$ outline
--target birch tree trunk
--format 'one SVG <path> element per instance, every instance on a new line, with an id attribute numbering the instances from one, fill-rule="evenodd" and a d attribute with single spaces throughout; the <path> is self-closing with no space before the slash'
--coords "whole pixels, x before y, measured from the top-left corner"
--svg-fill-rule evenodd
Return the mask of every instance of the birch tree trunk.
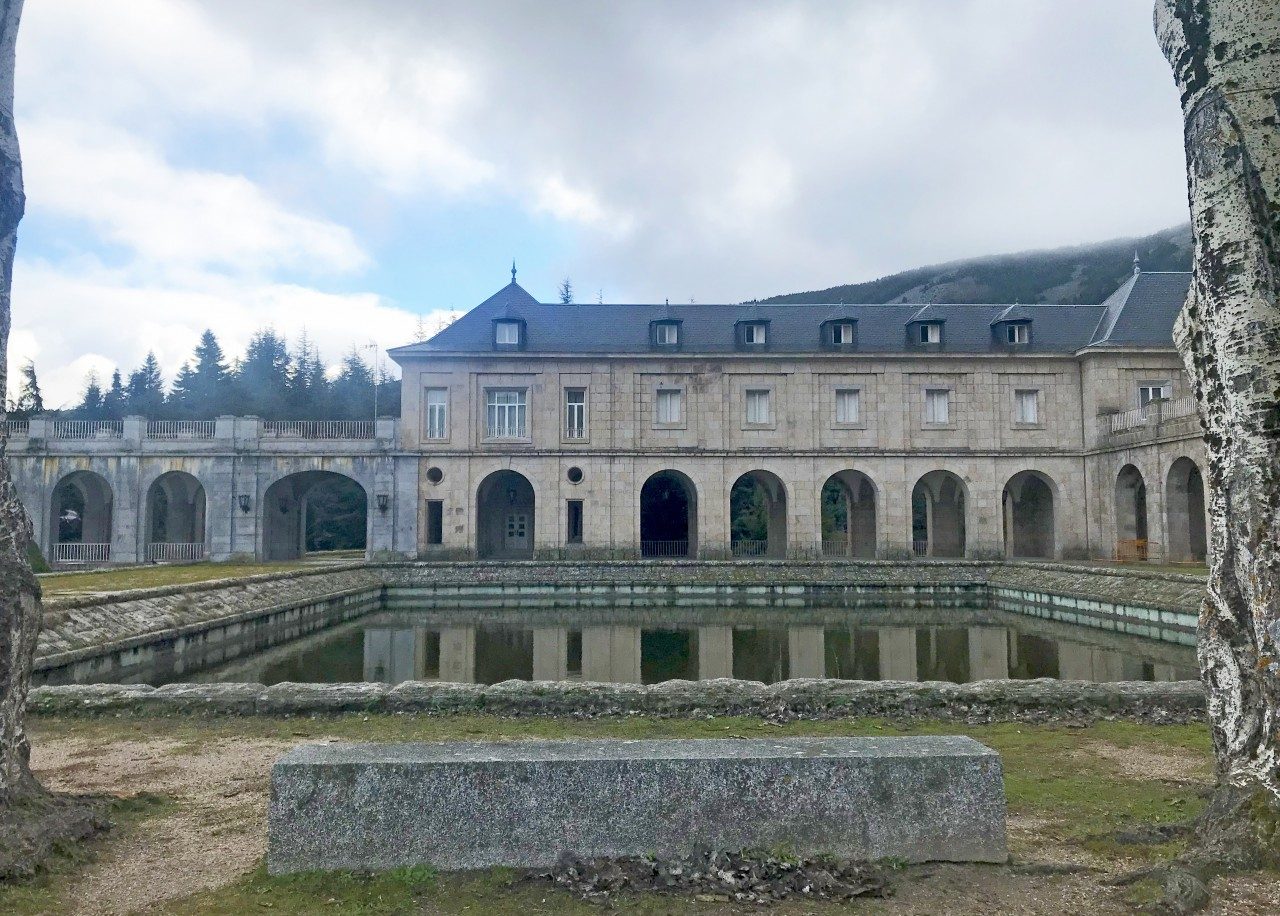
<path id="1" fill-rule="evenodd" d="M 1201 840 L 1240 866 L 1275 858 L 1280 792 L 1280 448 L 1280 3 L 1275 0 L 1156 0 L 1155 31 L 1181 93 L 1194 250 L 1194 272 L 1188 299 L 1174 333 L 1192 381 L 1205 434 L 1211 527 L 1211 572 L 1199 624 L 1199 661 L 1207 692 L 1220 787 L 1200 827 Z"/>
<path id="2" fill-rule="evenodd" d="M 0 811 L 36 792 L 37 785 L 29 770 L 29 747 L 24 729 L 24 711 L 40 621 L 39 587 L 29 561 L 31 525 L 17 497 L 6 455 L 7 435 L 0 433 Z M 25 202 L 18 144 L 13 114 L 15 47 L 23 0 L 0 0 L 0 395 L 7 390 L 7 347 L 11 321 L 10 296 L 17 227 L 23 214 Z"/>

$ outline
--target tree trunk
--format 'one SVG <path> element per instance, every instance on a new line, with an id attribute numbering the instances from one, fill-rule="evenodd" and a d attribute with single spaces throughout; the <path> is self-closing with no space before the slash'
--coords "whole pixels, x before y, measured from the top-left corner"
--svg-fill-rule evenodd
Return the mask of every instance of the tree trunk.
<path id="1" fill-rule="evenodd" d="M 39 587 L 29 562 L 31 525 L 16 494 L 5 453 L 7 434 L 0 434 L 0 810 L 34 793 L 38 787 L 29 770 L 29 747 L 24 729 L 24 711 L 40 621 Z M 23 0 L 0 0 L 0 394 L 7 389 L 7 347 L 11 321 L 10 296 L 17 227 L 23 214 L 25 202 L 18 144 L 13 114 L 15 47 Z"/>
<path id="2" fill-rule="evenodd" d="M 1157 0 L 1154 26 L 1181 93 L 1194 249 L 1194 272 L 1188 299 L 1175 331 L 1198 401 L 1206 445 L 1211 527 L 1210 574 L 1199 625 L 1199 660 L 1209 699 L 1209 713 L 1221 789 L 1207 820 L 1269 822 L 1264 836 L 1252 830 L 1252 840 L 1271 840 L 1280 804 L 1280 753 L 1277 715 L 1280 711 L 1280 218 L 1280 4 L 1275 0 Z"/>

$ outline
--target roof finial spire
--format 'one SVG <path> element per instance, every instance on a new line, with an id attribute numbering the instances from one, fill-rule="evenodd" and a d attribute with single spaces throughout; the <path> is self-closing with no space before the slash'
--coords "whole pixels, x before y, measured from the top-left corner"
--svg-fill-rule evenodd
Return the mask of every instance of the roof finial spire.
<path id="1" fill-rule="evenodd" d="M 516 277 L 517 273 L 516 262 L 514 258 L 513 259 L 511 270 L 511 281 L 513 284 L 516 283 Z"/>
<path id="2" fill-rule="evenodd" d="M 1139 275 L 1141 273 L 1140 260 L 1137 250 L 1135 250 L 1133 261 L 1133 272 L 1135 276 Z"/>

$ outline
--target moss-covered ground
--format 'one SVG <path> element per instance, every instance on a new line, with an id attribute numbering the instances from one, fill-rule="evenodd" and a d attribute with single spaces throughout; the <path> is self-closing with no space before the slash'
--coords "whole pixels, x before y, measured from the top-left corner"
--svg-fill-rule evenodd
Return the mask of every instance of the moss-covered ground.
<path id="1" fill-rule="evenodd" d="M 900 895 L 891 901 L 856 901 L 857 911 L 920 912 L 935 893 L 948 903 L 940 912 L 980 911 L 981 894 L 1025 893 L 1097 893 L 1120 909 L 1100 908 L 1098 912 L 1124 911 L 1124 891 L 1088 885 L 1089 875 L 1133 868 L 1176 854 L 1180 841 L 1143 845 L 1121 843 L 1116 833 L 1139 826 L 1186 822 L 1200 810 L 1211 778 L 1209 739 L 1201 726 L 1148 726 L 1116 722 L 1077 727 L 1006 724 L 969 726 L 952 723 L 863 720 L 774 724 L 752 719 L 722 718 L 691 721 L 637 717 L 613 720 L 510 719 L 484 717 L 347 716 L 311 719 L 200 719 L 178 718 L 45 719 L 32 723 L 35 746 L 75 745 L 77 760 L 124 747 L 165 748 L 159 768 L 226 756 L 227 779 L 244 778 L 230 750 L 242 745 L 273 748 L 313 739 L 366 740 L 450 740 L 606 737 L 697 737 L 815 735 L 967 734 L 1001 752 L 1010 812 L 1011 848 L 1015 861 L 1071 865 L 1063 874 L 1049 869 L 1029 876 L 1007 868 L 952 866 L 904 870 Z M 151 911 L 189 914 L 280 913 L 592 913 L 600 910 L 545 884 L 527 882 L 506 871 L 441 876 L 423 868 L 375 876 L 336 874 L 273 878 L 251 863 L 213 887 L 155 902 Z M 72 905 L 92 864 L 81 849 L 58 859 L 45 874 L 29 882 L 0 888 L 0 913 L 60 913 Z M 147 827 L 145 820 L 181 814 L 183 794 L 129 803 L 116 834 L 93 845 L 105 853 Z M 723 902 L 648 895 L 624 899 L 622 909 L 639 913 L 732 913 Z M 843 905 L 807 903 L 777 907 L 777 913 L 845 911 Z M 264 811 L 249 807 L 244 830 L 260 836 Z M 158 880 L 167 866 L 161 850 L 154 861 Z M 128 799 L 132 787 L 123 783 L 115 790 Z M 265 785 L 265 765 L 255 777 Z"/>
<path id="2" fill-rule="evenodd" d="M 117 569 L 56 573 L 40 576 L 40 584 L 45 595 L 52 596 L 81 593 L 99 593 L 197 583 L 269 573 L 287 572 L 295 569 L 314 568 L 314 564 L 298 561 L 269 563 L 203 563 L 125 567 Z"/>

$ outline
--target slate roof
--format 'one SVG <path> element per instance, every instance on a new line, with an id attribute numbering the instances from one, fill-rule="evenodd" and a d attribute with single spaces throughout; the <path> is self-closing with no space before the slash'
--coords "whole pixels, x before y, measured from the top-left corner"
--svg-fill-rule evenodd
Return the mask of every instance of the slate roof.
<path id="1" fill-rule="evenodd" d="M 1031 343 L 1018 352 L 1071 354 L 1087 347 L 1172 348 L 1172 327 L 1189 285 L 1190 273 L 1144 273 L 1135 275 L 1102 305 L 893 304 L 552 304 L 540 303 L 514 281 L 427 341 L 390 350 L 395 358 L 434 353 L 493 353 L 493 320 L 518 319 L 525 322 L 525 353 L 569 354 L 650 353 L 650 322 L 673 319 L 681 322 L 679 352 L 686 354 L 737 353 L 734 324 L 741 321 L 769 321 L 767 353 L 814 353 L 824 351 L 820 330 L 826 320 L 857 320 L 857 353 L 908 353 L 907 324 L 921 319 L 946 322 L 941 352 L 962 353 L 1008 352 L 993 332 L 992 324 L 1013 317 L 1032 320 Z"/>

